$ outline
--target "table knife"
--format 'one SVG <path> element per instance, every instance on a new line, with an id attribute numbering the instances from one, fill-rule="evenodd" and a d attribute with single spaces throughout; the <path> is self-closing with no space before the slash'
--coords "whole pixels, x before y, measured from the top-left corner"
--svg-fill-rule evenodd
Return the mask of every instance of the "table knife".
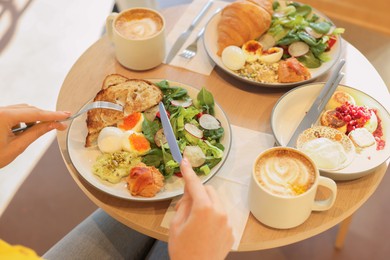
<path id="1" fill-rule="evenodd" d="M 168 55 L 167 54 L 166 64 L 170 63 L 175 56 L 188 38 L 195 27 L 209 8 L 210 8 L 213 2 L 214 1 L 209 1 L 202 9 L 199 14 L 195 17 L 188 29 L 179 36 L 179 37 L 173 45 Z"/>
<path id="2" fill-rule="evenodd" d="M 319 95 L 313 103 L 309 110 L 304 117 L 294 132 L 292 136 L 287 145 L 289 147 L 295 147 L 299 135 L 305 130 L 311 127 L 313 123 L 315 123 L 319 117 L 322 111 L 337 88 L 340 82 L 344 75 L 344 73 L 339 72 L 345 63 L 343 58 L 336 67 L 329 79 L 324 86 L 321 91 Z"/>
<path id="3" fill-rule="evenodd" d="M 164 106 L 162 102 L 159 103 L 159 108 L 160 118 L 163 126 L 164 134 L 166 138 L 172 155 L 174 160 L 178 163 L 180 164 L 182 160 L 182 156 L 175 136 L 171 125 Z"/>

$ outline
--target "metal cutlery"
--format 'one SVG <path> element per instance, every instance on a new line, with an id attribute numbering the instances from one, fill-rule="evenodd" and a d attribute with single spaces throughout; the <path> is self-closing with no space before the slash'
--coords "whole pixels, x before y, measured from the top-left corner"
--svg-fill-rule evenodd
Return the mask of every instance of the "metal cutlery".
<path id="1" fill-rule="evenodd" d="M 160 102 L 159 105 L 159 110 L 161 121 L 163 126 L 164 134 L 166 138 L 172 155 L 174 160 L 178 163 L 180 164 L 182 160 L 182 156 L 175 136 L 171 125 L 164 106 L 162 102 Z"/>
<path id="2" fill-rule="evenodd" d="M 192 22 L 188 29 L 184 32 L 181 34 L 172 47 L 166 59 L 166 63 L 170 63 L 180 49 L 191 34 L 195 27 L 209 8 L 210 8 L 213 2 L 209 1 L 202 9 Z"/>
<path id="3" fill-rule="evenodd" d="M 71 116 L 63 120 L 59 120 L 56 122 L 63 122 L 71 120 L 79 116 L 92 109 L 102 108 L 115 110 L 118 111 L 123 112 L 124 108 L 120 105 L 115 103 L 103 101 L 97 101 L 90 103 L 85 106 L 79 111 Z M 37 123 L 26 124 L 28 125 L 17 128 L 11 130 L 13 131 L 11 132 L 16 133 L 25 130 L 40 122 L 35 122 Z"/>
<path id="4" fill-rule="evenodd" d="M 205 29 L 204 26 L 198 34 L 195 40 L 188 46 L 183 51 L 179 56 L 180 56 L 187 59 L 191 59 L 195 56 L 197 52 L 197 48 L 198 40 L 200 39 L 204 32 Z"/>
<path id="5" fill-rule="evenodd" d="M 322 89 L 319 95 L 313 103 L 309 110 L 304 117 L 294 132 L 292 136 L 287 145 L 287 146 L 291 147 L 295 147 L 298 136 L 305 130 L 313 126 L 311 125 L 316 122 L 327 103 L 337 88 L 340 82 L 344 75 L 344 73 L 340 72 L 345 62 L 344 58 L 339 63 Z"/>

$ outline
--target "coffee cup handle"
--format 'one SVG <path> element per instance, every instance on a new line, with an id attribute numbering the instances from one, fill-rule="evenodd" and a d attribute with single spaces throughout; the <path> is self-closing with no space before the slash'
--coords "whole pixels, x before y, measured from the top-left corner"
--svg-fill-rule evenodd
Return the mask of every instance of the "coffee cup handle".
<path id="1" fill-rule="evenodd" d="M 322 200 L 315 200 L 313 206 L 312 205 L 312 210 L 317 211 L 322 211 L 330 209 L 333 205 L 335 201 L 337 194 L 337 186 L 335 182 L 332 179 L 320 176 L 319 177 L 319 181 L 318 185 L 321 186 L 327 187 L 331 192 L 329 198 Z"/>
<path id="2" fill-rule="evenodd" d="M 119 13 L 114 12 L 110 14 L 106 19 L 106 28 L 107 34 L 110 40 L 112 41 L 113 39 L 113 21 L 118 14 Z"/>

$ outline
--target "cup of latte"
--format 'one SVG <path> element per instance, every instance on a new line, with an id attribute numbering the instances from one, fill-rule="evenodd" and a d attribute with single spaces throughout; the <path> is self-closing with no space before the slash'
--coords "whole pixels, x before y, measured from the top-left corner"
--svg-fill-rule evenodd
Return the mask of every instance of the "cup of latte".
<path id="1" fill-rule="evenodd" d="M 165 20 L 161 14 L 153 9 L 137 7 L 133 8 L 127 9 L 119 13 L 113 13 L 108 16 L 106 20 L 106 27 L 108 36 L 115 46 L 115 52 L 116 58 L 120 64 L 129 69 L 138 71 L 151 69 L 158 66 L 163 62 L 165 55 Z"/>
<path id="2" fill-rule="evenodd" d="M 295 227 L 305 222 L 309 217 L 312 211 L 322 211 L 330 209 L 333 205 L 337 194 L 337 187 L 335 182 L 331 179 L 319 175 L 319 171 L 313 160 L 302 152 L 292 148 L 286 147 L 273 147 L 262 152 L 254 162 L 252 175 L 249 190 L 249 209 L 257 220 L 270 227 L 281 229 L 286 229 Z M 316 200 L 316 195 L 318 186 L 324 186 L 330 190 L 328 197 L 322 200 Z"/>

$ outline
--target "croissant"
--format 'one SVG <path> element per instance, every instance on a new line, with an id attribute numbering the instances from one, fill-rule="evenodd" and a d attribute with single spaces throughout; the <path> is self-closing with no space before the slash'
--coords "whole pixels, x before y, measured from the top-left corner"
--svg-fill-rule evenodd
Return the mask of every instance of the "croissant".
<path id="1" fill-rule="evenodd" d="M 249 0 L 245 1 L 238 1 L 228 5 L 223 10 L 221 14 L 221 18 L 217 26 L 218 36 L 218 50 L 217 54 L 221 56 L 223 49 L 230 45 L 241 46 L 246 42 L 258 38 L 269 29 L 272 17 L 272 4 L 270 0 Z"/>

